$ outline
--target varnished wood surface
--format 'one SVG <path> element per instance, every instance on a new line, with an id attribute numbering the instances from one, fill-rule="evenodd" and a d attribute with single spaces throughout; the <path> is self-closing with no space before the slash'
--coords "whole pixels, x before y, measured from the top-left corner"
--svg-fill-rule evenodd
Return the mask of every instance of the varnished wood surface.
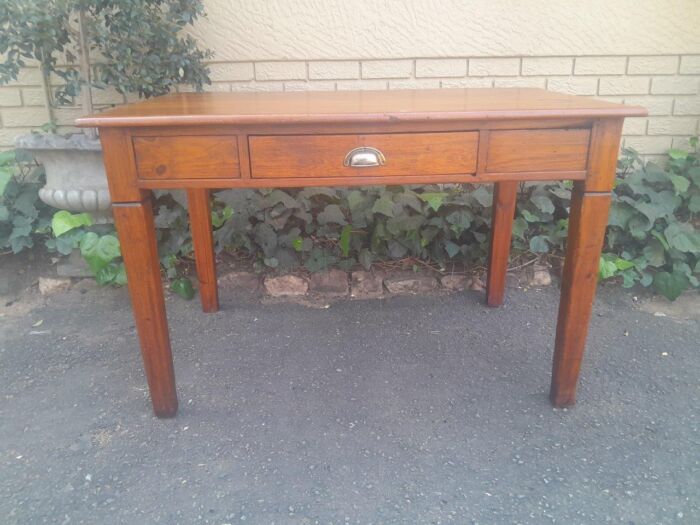
<path id="1" fill-rule="evenodd" d="M 195 136 L 133 137 L 133 144 L 138 175 L 142 179 L 166 180 L 188 178 L 239 178 L 240 174 L 237 140 L 236 136 L 216 136 L 199 135 Z"/>
<path id="2" fill-rule="evenodd" d="M 623 119 L 607 119 L 596 122 L 592 128 L 591 143 L 589 151 L 588 172 L 586 183 L 586 191 L 607 192 L 612 190 L 616 174 L 617 162 L 623 124 Z"/>
<path id="3" fill-rule="evenodd" d="M 100 130 L 100 139 L 103 151 L 103 160 L 106 171 L 110 196 L 113 203 L 140 202 L 144 199 L 144 192 L 138 185 L 132 144 L 127 130 L 118 128 L 105 128 Z"/>
<path id="4" fill-rule="evenodd" d="M 518 182 L 500 182 L 495 184 L 493 196 L 491 232 L 487 280 L 487 305 L 492 306 L 501 306 L 504 300 L 507 268 L 508 267 L 512 233 L 512 228 L 515 212 Z"/>
<path id="5" fill-rule="evenodd" d="M 490 132 L 487 148 L 485 172 L 506 173 L 536 171 L 578 171 L 586 169 L 589 143 L 590 131 L 586 129 L 573 129 L 569 130 L 499 130 Z"/>
<path id="6" fill-rule="evenodd" d="M 586 97 L 574 96 L 533 88 L 470 88 L 464 89 L 316 92 L 190 93 L 172 94 L 118 107 L 76 120 L 78 126 L 106 127 L 117 126 L 152 126 L 157 125 L 176 126 L 187 125 L 323 123 L 328 122 L 361 122 L 376 123 L 398 121 L 460 120 L 582 117 L 645 116 L 644 108 L 613 103 Z"/>
<path id="7" fill-rule="evenodd" d="M 246 179 L 206 179 L 138 180 L 137 187 L 145 189 L 210 188 L 296 188 L 326 186 L 348 186 L 411 184 L 462 183 L 489 183 L 505 181 L 521 181 L 582 180 L 586 178 L 586 170 L 560 172 L 556 171 L 532 172 L 434 175 L 436 174 L 420 175 L 386 176 L 382 175 L 368 176 L 357 175 L 350 177 L 299 177 L 275 179 L 271 178 Z"/>
<path id="8" fill-rule="evenodd" d="M 442 175 L 449 174 L 469 174 L 475 172 L 479 137 L 478 132 L 375 134 L 253 136 L 249 137 L 252 178 L 321 178 L 330 176 L 353 177 Z M 342 165 L 347 153 L 358 147 L 373 147 L 385 155 L 385 165 L 373 167 L 352 167 Z"/>
<path id="9" fill-rule="evenodd" d="M 209 313 L 218 311 L 219 307 L 216 268 L 211 218 L 210 197 L 209 191 L 204 189 L 187 189 L 187 202 L 190 219 L 190 225 L 193 243 L 199 287 L 199 293 L 203 311 Z"/>
<path id="10" fill-rule="evenodd" d="M 556 333 L 550 396 L 552 404 L 558 407 L 572 406 L 575 402 L 578 378 L 580 371 L 596 289 L 599 267 L 599 260 L 608 219 L 608 214 L 611 198 L 610 193 L 584 193 L 583 183 L 576 183 L 572 197 L 566 253 L 561 288 L 561 295 Z"/>
<path id="11" fill-rule="evenodd" d="M 499 306 L 503 301 L 517 186 L 522 181 L 575 179 L 556 339 L 550 398 L 555 406 L 573 405 L 595 290 L 598 263 L 604 235 L 623 117 L 646 115 L 646 109 L 532 89 L 469 89 L 366 92 L 199 94 L 171 95 L 121 107 L 79 121 L 80 126 L 99 126 L 117 229 L 121 240 L 138 334 L 155 413 L 162 417 L 176 414 L 177 399 L 150 199 L 151 189 L 187 189 L 202 306 L 205 311 L 216 311 L 218 304 L 208 189 L 477 182 L 496 182 L 486 302 Z M 379 168 L 344 168 L 341 163 L 348 150 L 360 146 L 372 146 L 385 152 L 387 164 Z"/>
<path id="12" fill-rule="evenodd" d="M 141 203 L 114 204 L 112 210 L 120 242 L 122 254 L 126 270 L 133 311 L 154 412 L 159 417 L 171 417 L 176 414 L 178 406 L 175 383 L 175 379 L 164 300 L 151 201 L 148 199 Z"/>

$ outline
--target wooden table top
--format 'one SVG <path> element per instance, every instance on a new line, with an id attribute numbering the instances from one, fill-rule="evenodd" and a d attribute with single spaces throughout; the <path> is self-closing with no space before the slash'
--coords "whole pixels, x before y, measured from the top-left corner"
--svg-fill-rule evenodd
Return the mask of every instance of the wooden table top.
<path id="1" fill-rule="evenodd" d="M 462 89 L 300 92 L 189 93 L 172 94 L 113 108 L 101 113 L 79 118 L 76 122 L 79 127 L 218 125 L 347 122 L 438 121 L 584 117 L 591 118 L 644 116 L 648 113 L 645 108 L 620 104 L 591 98 L 557 93 L 535 88 L 472 88 Z"/>

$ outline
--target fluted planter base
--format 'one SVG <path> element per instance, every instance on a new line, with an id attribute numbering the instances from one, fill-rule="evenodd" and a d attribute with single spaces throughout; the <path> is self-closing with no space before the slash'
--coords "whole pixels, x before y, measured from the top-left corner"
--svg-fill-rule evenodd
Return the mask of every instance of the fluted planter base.
<path id="1" fill-rule="evenodd" d="M 101 145 L 99 139 L 91 139 L 81 133 L 65 136 L 50 134 L 31 134 L 18 137 L 15 142 L 17 148 L 30 151 L 45 168 L 46 176 L 46 185 L 38 191 L 40 199 L 50 206 L 76 213 L 89 212 L 96 223 L 112 222 L 111 203 L 102 156 Z"/>

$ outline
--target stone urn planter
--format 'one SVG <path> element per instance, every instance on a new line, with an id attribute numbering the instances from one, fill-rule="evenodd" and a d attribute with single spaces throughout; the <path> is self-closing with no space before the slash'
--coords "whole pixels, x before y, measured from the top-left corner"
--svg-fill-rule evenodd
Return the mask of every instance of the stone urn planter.
<path id="1" fill-rule="evenodd" d="M 110 205 L 111 203 L 103 161 L 100 141 L 97 137 L 93 139 L 81 133 L 64 136 L 55 134 L 36 134 L 21 135 L 14 141 L 17 148 L 31 152 L 37 160 L 45 167 L 46 185 L 38 191 L 40 199 L 50 206 L 75 213 L 87 212 L 91 214 L 95 223 L 112 222 Z"/>

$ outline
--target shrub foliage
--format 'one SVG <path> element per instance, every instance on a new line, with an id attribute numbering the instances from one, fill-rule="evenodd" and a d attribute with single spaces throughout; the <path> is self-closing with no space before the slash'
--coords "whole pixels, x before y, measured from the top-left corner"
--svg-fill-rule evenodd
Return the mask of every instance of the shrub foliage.
<path id="1" fill-rule="evenodd" d="M 428 262 L 441 269 L 453 263 L 468 266 L 485 264 L 491 215 L 491 191 L 488 185 L 432 185 L 355 188 L 308 188 L 297 190 L 223 190 L 212 194 L 212 218 L 216 248 L 249 255 L 257 268 L 284 271 L 301 269 L 312 272 L 335 266 L 345 269 L 370 266 L 377 261 L 412 259 Z M 643 162 L 634 151 L 624 151 L 614 192 L 603 255 L 600 261 L 600 278 L 618 278 L 626 288 L 640 283 L 673 300 L 686 289 L 697 287 L 700 274 L 700 161 L 696 141 L 692 141 L 690 151 L 671 150 L 666 167 Z M 567 232 L 572 183 L 558 182 L 549 184 L 524 184 L 520 186 L 513 232 L 513 253 L 545 257 L 563 252 Z M 53 220 L 54 237 L 46 245 L 64 254 L 79 246 L 101 283 L 122 283 L 125 278 L 116 237 L 103 226 L 92 226 L 88 217 L 58 211 Z M 156 192 L 156 222 L 162 266 L 183 296 L 191 296 L 191 290 L 177 273 L 179 259 L 191 256 L 192 247 L 184 192 Z M 38 214 L 35 230 L 43 231 Z"/>

